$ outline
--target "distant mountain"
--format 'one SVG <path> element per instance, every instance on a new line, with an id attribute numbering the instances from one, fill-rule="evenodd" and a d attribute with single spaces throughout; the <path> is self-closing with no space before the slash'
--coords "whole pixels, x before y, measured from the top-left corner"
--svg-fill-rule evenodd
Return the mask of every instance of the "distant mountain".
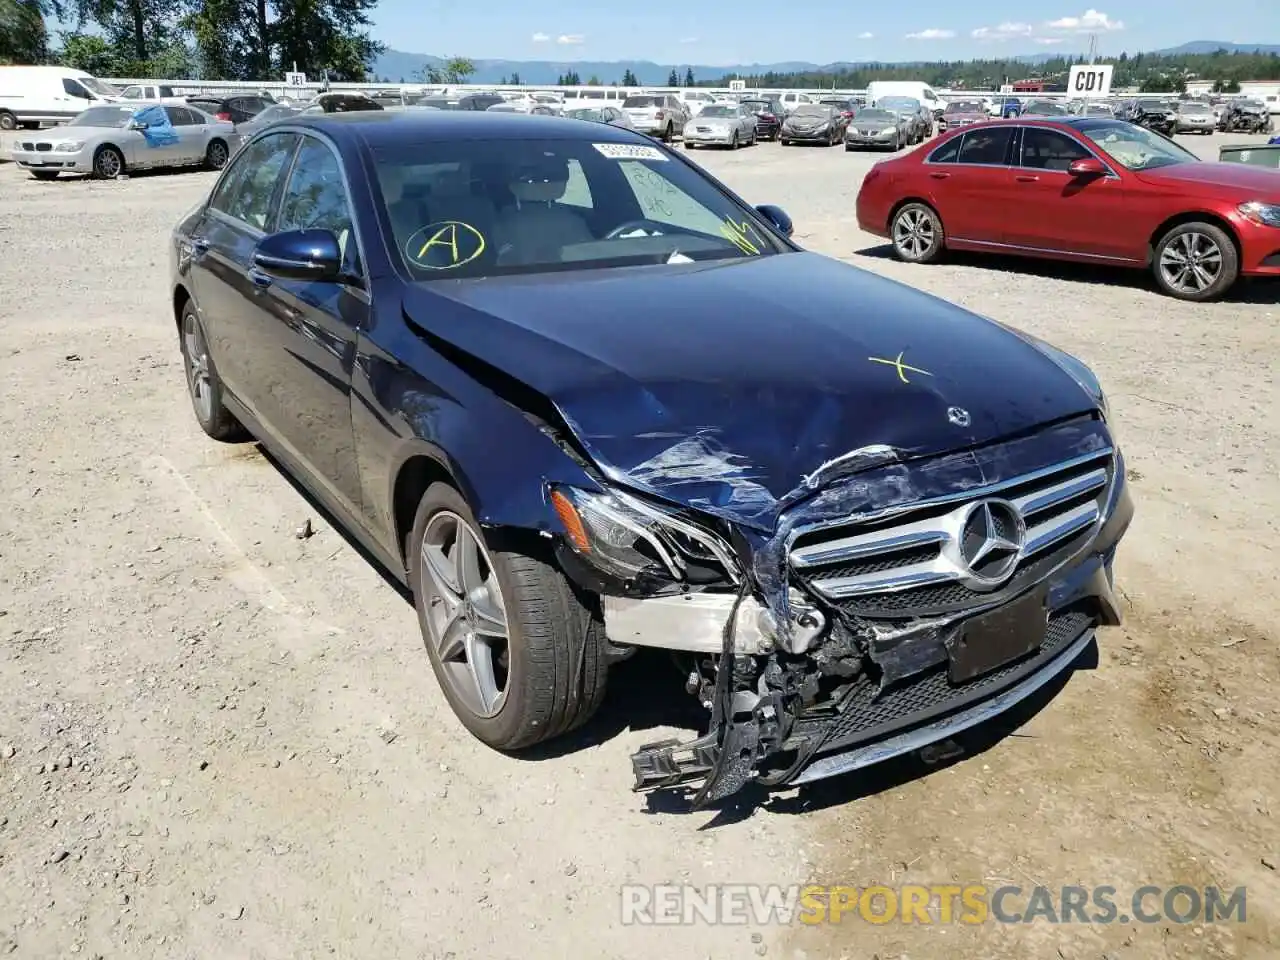
<path id="1" fill-rule="evenodd" d="M 661 64 L 650 61 L 573 61 L 478 59 L 473 61 L 477 69 L 468 82 L 480 84 L 497 84 L 515 74 L 527 85 L 552 85 L 568 71 L 575 71 L 584 85 L 594 76 L 603 84 L 619 83 L 627 70 L 631 71 L 642 86 L 664 85 L 673 69 L 682 77 L 690 67 L 698 81 L 714 80 L 731 75 L 753 76 L 768 73 L 835 72 L 873 65 L 874 61 L 842 62 L 823 64 L 801 61 L 725 65 Z M 376 77 L 395 82 L 415 82 L 427 66 L 438 66 L 444 62 L 440 57 L 388 49 L 375 62 L 373 71 Z M 1153 52 L 1166 55 L 1211 54 L 1222 48 L 1232 53 L 1280 53 L 1280 45 L 1246 44 L 1199 40 Z M 1010 57 L 1022 63 L 1039 64 L 1065 56 L 1079 57 L 1083 53 L 1060 50 Z M 927 61 L 909 61 L 898 65 L 910 65 Z"/>

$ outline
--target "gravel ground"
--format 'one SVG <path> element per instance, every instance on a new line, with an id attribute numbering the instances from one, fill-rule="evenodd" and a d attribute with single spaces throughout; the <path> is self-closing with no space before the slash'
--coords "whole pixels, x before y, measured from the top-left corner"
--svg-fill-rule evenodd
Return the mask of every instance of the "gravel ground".
<path id="1" fill-rule="evenodd" d="M 908 283 L 1047 338 L 1091 362 L 1108 388 L 1140 511 L 1118 565 L 1129 621 L 1102 635 L 1097 668 L 1078 670 L 1057 697 L 1009 725 L 966 738 L 967 756 L 928 771 L 911 761 L 715 814 L 689 815 L 631 795 L 628 753 L 678 723 L 675 704 L 653 706 L 631 691 L 670 681 L 651 658 L 624 664 L 603 716 L 575 741 L 534 758 L 506 759 L 466 736 L 438 694 L 410 608 L 253 446 L 223 448 L 200 435 L 188 407 L 167 298 L 166 233 L 212 184 L 210 173 L 153 174 L 115 182 L 34 182 L 10 165 L 0 166 L 0 246 L 11 293 L 0 302 L 0 481 L 0 956 L 103 958 L 653 956 L 1131 958 L 1272 956 L 1280 936 L 1280 775 L 1277 771 L 1280 465 L 1276 364 L 1280 285 L 1247 284 L 1227 303 L 1192 307 L 1160 297 L 1143 275 L 973 256 L 925 268 L 899 264 L 854 225 L 853 198 L 875 156 L 765 144 L 738 152 L 694 156 L 752 202 L 777 202 L 792 213 L 803 245 Z M 1109 884 L 1124 892 L 1142 883 L 1248 886 L 1245 925 L 889 925 L 621 927 L 618 886 L 630 882 Z M 1222 137 L 1187 144 L 1212 156 Z M 293 535 L 310 518 L 315 536 Z"/>

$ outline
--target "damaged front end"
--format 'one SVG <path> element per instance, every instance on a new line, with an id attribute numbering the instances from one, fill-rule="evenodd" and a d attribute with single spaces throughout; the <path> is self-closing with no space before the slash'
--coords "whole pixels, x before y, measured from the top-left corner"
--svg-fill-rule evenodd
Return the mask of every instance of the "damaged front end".
<path id="1" fill-rule="evenodd" d="M 858 768 L 935 743 L 1009 708 L 1071 665 L 1099 625 L 1120 622 L 1110 574 L 1115 548 L 1132 515 L 1121 457 L 1100 417 L 1081 417 L 1029 436 L 975 450 L 913 462 L 884 447 L 859 451 L 825 465 L 779 503 L 771 534 L 654 503 L 619 489 L 591 492 L 559 487 L 550 496 L 567 532 L 559 558 L 570 575 L 599 594 L 610 642 L 623 647 L 650 646 L 680 652 L 688 661 L 687 688 L 711 714 L 708 733 L 692 741 L 649 743 L 632 757 L 638 791 L 697 785 L 694 808 L 726 798 L 753 781 L 768 788 L 802 783 Z"/>

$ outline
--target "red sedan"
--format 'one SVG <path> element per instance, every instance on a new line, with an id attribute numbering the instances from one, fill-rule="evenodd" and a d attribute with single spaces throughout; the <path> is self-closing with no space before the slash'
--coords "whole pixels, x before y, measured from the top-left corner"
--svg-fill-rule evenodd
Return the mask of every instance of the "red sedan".
<path id="1" fill-rule="evenodd" d="M 1280 172 L 1248 165 L 1204 161 L 1167 138 L 1123 121 L 1093 117 L 993 121 L 951 132 L 929 146 L 876 165 L 865 177 L 856 203 L 859 228 L 891 240 L 897 257 L 908 262 L 931 263 L 947 249 L 985 251 L 1151 269 L 1162 291 L 1183 300 L 1205 301 L 1221 296 L 1241 276 L 1280 276 Z"/>

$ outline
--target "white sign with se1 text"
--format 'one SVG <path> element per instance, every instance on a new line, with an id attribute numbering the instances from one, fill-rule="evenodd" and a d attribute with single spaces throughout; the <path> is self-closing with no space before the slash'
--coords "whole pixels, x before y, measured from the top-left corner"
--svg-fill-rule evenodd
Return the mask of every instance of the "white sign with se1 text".
<path id="1" fill-rule="evenodd" d="M 1110 64 L 1091 64 L 1089 65 L 1075 65 L 1070 68 L 1067 87 L 1067 92 L 1073 96 L 1090 97 L 1104 97 L 1110 94 L 1114 66 Z"/>
<path id="2" fill-rule="evenodd" d="M 300 88 L 305 86 L 307 82 L 306 74 L 302 72 L 287 72 L 285 75 L 285 85 L 290 88 Z"/>

